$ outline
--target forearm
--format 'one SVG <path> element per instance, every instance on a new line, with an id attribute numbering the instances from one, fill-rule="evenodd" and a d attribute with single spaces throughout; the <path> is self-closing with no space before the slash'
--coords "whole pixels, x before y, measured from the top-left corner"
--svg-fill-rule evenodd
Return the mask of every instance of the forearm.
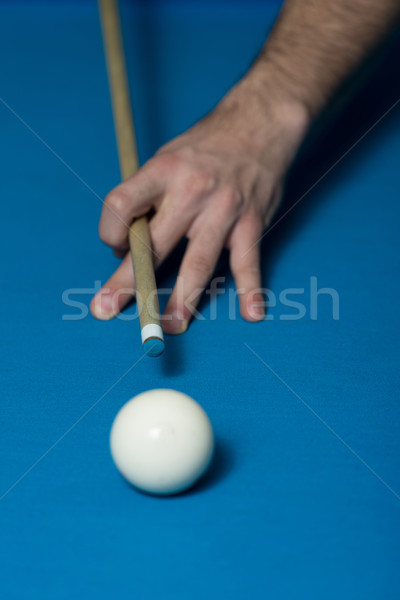
<path id="1" fill-rule="evenodd" d="M 337 86 L 357 67 L 362 60 L 393 26 L 400 17 L 400 0 L 310 0 L 286 0 L 276 24 L 254 68 L 254 72 L 262 78 L 262 72 L 271 70 L 271 74 L 287 93 L 304 104 L 312 117 L 321 109 Z"/>
<path id="2" fill-rule="evenodd" d="M 262 147 L 266 139 L 270 145 L 271 117 L 275 116 L 277 127 L 282 133 L 284 155 L 283 168 L 287 165 L 302 139 L 310 123 L 327 102 L 335 90 L 390 30 L 400 17 L 400 0 L 307 0 L 286 0 L 275 25 L 263 49 L 255 63 L 246 75 L 221 102 L 222 112 L 236 111 L 243 115 L 243 136 L 260 148 L 264 156 L 268 149 Z M 285 149 L 285 138 L 291 151 Z"/>

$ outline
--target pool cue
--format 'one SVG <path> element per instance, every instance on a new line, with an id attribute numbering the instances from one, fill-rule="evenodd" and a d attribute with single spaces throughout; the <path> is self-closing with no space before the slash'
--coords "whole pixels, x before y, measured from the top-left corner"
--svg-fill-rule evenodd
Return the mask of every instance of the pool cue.
<path id="1" fill-rule="evenodd" d="M 98 3 L 103 34 L 103 38 L 113 111 L 121 174 L 123 181 L 135 174 L 139 167 L 132 111 L 130 101 L 117 0 L 99 0 Z M 142 344 L 147 354 L 154 356 L 161 354 L 164 348 L 163 334 L 160 322 L 160 315 L 147 217 L 143 216 L 134 220 L 129 229 L 129 241 L 133 265 L 141 330 Z"/>

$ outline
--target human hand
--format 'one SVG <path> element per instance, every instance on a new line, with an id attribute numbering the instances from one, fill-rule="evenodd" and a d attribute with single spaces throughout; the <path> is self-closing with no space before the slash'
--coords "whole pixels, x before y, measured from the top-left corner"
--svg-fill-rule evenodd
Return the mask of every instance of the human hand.
<path id="1" fill-rule="evenodd" d="M 221 251 L 226 246 L 230 252 L 230 266 L 239 296 L 241 316 L 249 321 L 258 321 L 264 318 L 265 311 L 261 288 L 259 241 L 265 226 L 269 224 L 280 201 L 285 173 L 302 139 L 307 123 L 305 111 L 299 106 L 273 99 L 261 98 L 249 80 L 242 80 L 205 119 L 161 148 L 136 174 L 113 189 L 105 199 L 99 227 L 100 238 L 121 257 L 125 255 L 122 263 L 92 301 L 90 310 L 97 318 L 108 319 L 118 314 L 134 294 L 134 279 L 131 258 L 128 248 L 128 227 L 134 218 L 154 210 L 148 226 L 153 246 L 155 267 L 159 266 L 181 239 L 186 236 L 189 242 L 180 267 L 178 278 L 162 318 L 164 332 L 177 334 L 185 331 L 201 295 L 213 273 Z"/>

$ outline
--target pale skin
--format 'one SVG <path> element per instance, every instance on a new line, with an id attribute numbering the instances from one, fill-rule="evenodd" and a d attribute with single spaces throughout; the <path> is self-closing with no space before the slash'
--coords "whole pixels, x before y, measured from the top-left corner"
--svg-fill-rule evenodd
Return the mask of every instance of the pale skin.
<path id="1" fill-rule="evenodd" d="M 164 146 L 135 175 L 112 190 L 105 199 L 99 226 L 100 237 L 124 260 L 91 302 L 91 311 L 98 319 L 109 319 L 117 315 L 130 300 L 134 292 L 134 276 L 128 246 L 128 225 L 138 216 L 154 211 L 149 227 L 157 268 L 184 236 L 189 240 L 179 271 L 179 281 L 169 299 L 161 322 L 166 333 L 179 334 L 186 330 L 201 293 L 207 287 L 223 247 L 229 248 L 231 269 L 238 292 L 241 316 L 248 321 L 259 321 L 265 317 L 265 307 L 261 294 L 260 239 L 265 228 L 271 221 L 280 202 L 285 175 L 312 121 L 329 99 L 334 91 L 400 18 L 400 0 L 286 0 L 280 15 L 258 59 L 242 80 L 227 94 L 210 114 L 190 129 Z"/>

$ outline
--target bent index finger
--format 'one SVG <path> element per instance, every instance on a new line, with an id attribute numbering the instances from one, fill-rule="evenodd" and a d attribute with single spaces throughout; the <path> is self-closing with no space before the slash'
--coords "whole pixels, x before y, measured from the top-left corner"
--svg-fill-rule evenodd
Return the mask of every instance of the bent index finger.
<path id="1" fill-rule="evenodd" d="M 116 187 L 108 194 L 104 202 L 99 227 L 99 233 L 102 240 L 107 244 L 115 248 L 121 248 L 128 247 L 128 230 L 133 219 L 147 213 L 155 199 L 165 193 L 166 181 L 163 171 L 155 165 L 144 167 L 133 176 Z"/>

